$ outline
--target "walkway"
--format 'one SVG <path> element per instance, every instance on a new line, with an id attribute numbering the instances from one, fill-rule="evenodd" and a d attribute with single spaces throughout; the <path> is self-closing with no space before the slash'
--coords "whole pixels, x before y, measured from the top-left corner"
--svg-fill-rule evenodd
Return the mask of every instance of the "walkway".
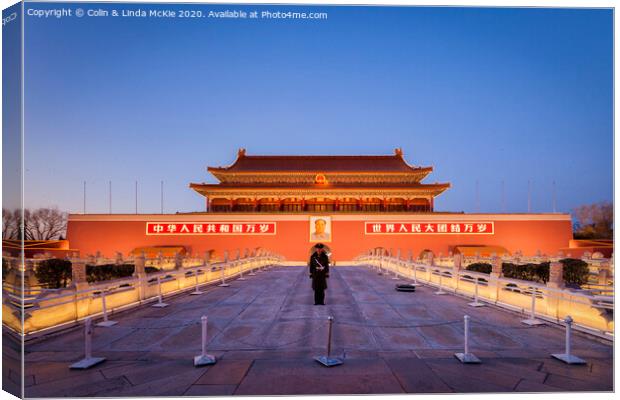
<path id="1" fill-rule="evenodd" d="M 105 362 L 90 370 L 72 371 L 67 366 L 83 357 L 83 328 L 77 328 L 26 344 L 26 397 L 174 395 L 249 395 L 378 393 L 602 391 L 612 391 L 612 346 L 578 333 L 573 336 L 574 353 L 589 362 L 584 366 L 567 366 L 548 355 L 564 352 L 564 329 L 556 326 L 528 327 L 520 323 L 521 316 L 492 307 L 472 308 L 467 306 L 468 300 L 451 295 L 437 296 L 432 288 L 422 287 L 415 293 L 395 292 L 396 281 L 361 267 L 337 267 L 332 269 L 327 296 L 327 306 L 314 306 L 307 269 L 298 267 L 278 267 L 241 281 L 233 281 L 228 288 L 211 287 L 201 296 L 180 295 L 166 300 L 171 306 L 161 309 L 146 306 L 111 316 L 120 323 L 110 328 L 95 328 L 93 355 L 107 357 Z M 216 366 L 193 368 L 192 359 L 200 350 L 200 318 L 204 313 L 209 317 L 209 352 L 219 357 Z M 335 317 L 333 355 L 346 357 L 344 365 L 327 369 L 313 360 L 314 355 L 324 355 L 327 332 L 326 319 L 330 314 Z M 463 318 L 465 313 L 471 316 L 471 351 L 484 362 L 479 365 L 463 365 L 452 355 L 463 348 Z"/>

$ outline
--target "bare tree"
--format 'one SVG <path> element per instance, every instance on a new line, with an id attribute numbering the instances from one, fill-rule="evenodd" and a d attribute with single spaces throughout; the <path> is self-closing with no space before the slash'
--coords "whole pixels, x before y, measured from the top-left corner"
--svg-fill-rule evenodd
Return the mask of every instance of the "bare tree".
<path id="1" fill-rule="evenodd" d="M 24 210 L 24 240 L 56 240 L 65 237 L 67 224 L 66 220 L 67 218 L 66 213 L 62 212 L 56 208 L 42 208 L 34 210 Z"/>
<path id="2" fill-rule="evenodd" d="M 21 236 L 19 235 L 21 228 L 20 229 L 21 222 L 21 210 L 19 209 L 11 210 L 3 208 L 2 213 L 2 239 L 12 239 L 16 240 Z"/>
<path id="3" fill-rule="evenodd" d="M 573 212 L 575 219 L 574 234 L 577 239 L 613 239 L 613 204 L 609 202 L 601 202 L 588 205 L 583 205 L 574 209 Z"/>

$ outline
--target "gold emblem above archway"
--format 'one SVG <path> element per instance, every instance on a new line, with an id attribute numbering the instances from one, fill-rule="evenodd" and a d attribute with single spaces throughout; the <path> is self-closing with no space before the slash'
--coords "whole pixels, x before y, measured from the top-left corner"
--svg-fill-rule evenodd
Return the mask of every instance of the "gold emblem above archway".
<path id="1" fill-rule="evenodd" d="M 315 176 L 315 183 L 318 184 L 327 184 L 327 180 L 324 174 L 320 173 Z"/>

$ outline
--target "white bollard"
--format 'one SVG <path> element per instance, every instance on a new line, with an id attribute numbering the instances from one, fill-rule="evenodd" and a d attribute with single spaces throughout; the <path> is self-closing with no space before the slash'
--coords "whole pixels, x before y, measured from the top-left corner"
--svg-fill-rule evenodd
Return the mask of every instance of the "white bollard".
<path id="1" fill-rule="evenodd" d="M 69 369 L 87 369 L 106 360 L 102 357 L 92 357 L 92 337 L 93 331 L 91 318 L 89 316 L 85 321 L 85 358 L 71 365 Z"/>
<path id="2" fill-rule="evenodd" d="M 221 267 L 221 282 L 223 282 L 219 285 L 217 286 L 222 287 L 229 287 L 230 285 L 225 282 L 225 268 L 228 264 L 229 263 L 224 263 Z"/>
<path id="3" fill-rule="evenodd" d="M 417 267 L 414 262 L 413 264 L 412 262 L 413 273 L 414 285 L 418 285 L 417 278 Z"/>
<path id="4" fill-rule="evenodd" d="M 552 354 L 552 358 L 553 357 L 562 361 L 568 364 L 587 364 L 584 360 L 578 357 L 571 354 L 572 323 L 573 321 L 571 316 L 567 316 L 564 321 L 566 324 L 565 350 L 565 354 Z"/>
<path id="5" fill-rule="evenodd" d="M 207 343 L 207 316 L 202 315 L 201 320 L 202 327 L 201 332 L 201 354 L 194 357 L 194 366 L 196 367 L 215 364 L 216 362 L 216 357 L 212 355 L 207 354 L 207 349 L 206 351 Z"/>
<path id="6" fill-rule="evenodd" d="M 243 263 L 241 262 L 239 263 L 240 267 L 240 277 L 238 279 L 239 281 L 243 281 L 247 279 L 243 277 Z"/>
<path id="7" fill-rule="evenodd" d="M 108 319 L 105 291 L 103 289 L 101 292 L 102 307 L 103 317 L 103 321 L 96 324 L 97 326 L 104 327 L 110 327 L 117 324 L 117 321 L 113 321 Z"/>
<path id="8" fill-rule="evenodd" d="M 481 307 L 485 306 L 485 304 L 478 301 L 478 278 L 476 277 L 474 277 L 475 292 L 474 295 L 474 302 L 468 303 L 469 306 L 476 307 Z"/>
<path id="9" fill-rule="evenodd" d="M 163 303 L 162 293 L 161 286 L 161 275 L 157 276 L 158 294 L 158 302 L 151 307 L 162 308 L 166 307 L 169 305 L 167 303 Z"/>
<path id="10" fill-rule="evenodd" d="M 535 314 L 536 294 L 536 289 L 535 287 L 531 287 L 532 292 L 531 299 L 531 304 L 530 317 L 529 319 L 523 320 L 521 322 L 527 325 L 531 326 L 535 326 L 544 324 L 544 322 L 535 318 Z"/>
<path id="11" fill-rule="evenodd" d="M 250 273 L 247 275 L 251 276 L 255 276 L 257 274 L 253 271 L 255 270 L 255 265 L 256 261 L 253 259 L 250 263 Z"/>
<path id="12" fill-rule="evenodd" d="M 444 291 L 443 292 L 442 283 L 442 278 L 443 274 L 442 274 L 441 270 L 437 270 L 439 271 L 439 290 L 434 293 L 434 294 L 439 295 L 444 295 L 448 293 Z"/>
<path id="13" fill-rule="evenodd" d="M 463 363 L 481 363 L 480 359 L 479 359 L 473 354 L 469 352 L 469 320 L 470 316 L 466 315 L 464 317 L 464 353 L 455 353 L 455 357 Z"/>
<path id="14" fill-rule="evenodd" d="M 327 354 L 324 356 L 317 356 L 313 358 L 326 367 L 330 367 L 339 365 L 343 364 L 343 360 L 339 358 L 331 357 L 331 344 L 332 332 L 333 320 L 334 320 L 333 316 L 328 316 L 328 326 L 327 349 Z"/>
<path id="15" fill-rule="evenodd" d="M 205 292 L 200 291 L 199 288 L 199 276 L 198 278 L 199 273 L 199 269 L 196 269 L 195 272 L 195 290 L 189 294 L 192 295 L 200 295 L 204 293 Z"/>
<path id="16" fill-rule="evenodd" d="M 398 268 L 400 261 L 401 260 L 397 260 L 394 264 L 394 277 L 393 275 L 392 280 L 399 280 L 398 273 Z"/>

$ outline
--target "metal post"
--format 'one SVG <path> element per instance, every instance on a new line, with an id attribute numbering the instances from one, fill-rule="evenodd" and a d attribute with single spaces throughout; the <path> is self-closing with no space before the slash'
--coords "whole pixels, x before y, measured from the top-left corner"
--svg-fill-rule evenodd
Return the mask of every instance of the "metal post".
<path id="1" fill-rule="evenodd" d="M 502 208 L 502 213 L 505 213 L 505 183 L 503 179 L 502 181 L 502 187 L 501 194 L 502 200 L 501 198 Z"/>
<path id="2" fill-rule="evenodd" d="M 464 318 L 464 352 L 465 354 L 469 354 L 468 338 L 469 324 L 469 316 L 465 315 Z"/>
<path id="3" fill-rule="evenodd" d="M 434 294 L 439 295 L 444 295 L 448 293 L 444 291 L 443 292 L 442 283 L 442 275 L 443 277 L 441 270 L 437 270 L 439 271 L 439 290 L 434 293 Z"/>
<path id="4" fill-rule="evenodd" d="M 531 213 L 531 182 L 532 181 L 528 180 L 528 213 Z"/>
<path id="5" fill-rule="evenodd" d="M 330 367 L 339 365 L 343 364 L 343 360 L 339 358 L 331 358 L 331 342 L 332 334 L 333 316 L 328 316 L 328 325 L 327 348 L 327 354 L 324 356 L 318 356 L 313 358 L 326 367 Z"/>
<path id="6" fill-rule="evenodd" d="M 553 357 L 562 361 L 568 364 L 585 364 L 586 362 L 582 359 L 578 357 L 571 354 L 571 348 L 572 326 L 573 320 L 569 314 L 564 320 L 566 325 L 565 348 L 565 354 L 552 354 Z"/>
<path id="7" fill-rule="evenodd" d="M 522 323 L 527 324 L 525 325 L 535 326 L 544 324 L 544 322 L 535 318 L 535 313 L 536 293 L 536 289 L 535 287 L 531 287 L 532 292 L 531 299 L 531 303 L 530 318 L 528 319 L 522 320 Z"/>
<path id="8" fill-rule="evenodd" d="M 250 263 L 250 273 L 247 275 L 251 276 L 255 276 L 256 275 L 255 271 L 256 257 L 252 257 Z"/>
<path id="9" fill-rule="evenodd" d="M 157 277 L 158 293 L 158 302 L 151 307 L 162 308 L 169 306 L 167 305 L 169 304 L 163 303 L 161 285 L 161 275 L 158 275 Z"/>
<path id="10" fill-rule="evenodd" d="M 101 293 L 102 307 L 103 317 L 103 321 L 96 324 L 97 326 L 104 327 L 109 327 L 117 324 L 117 321 L 114 321 L 108 320 L 105 290 L 102 290 Z"/>
<path id="11" fill-rule="evenodd" d="M 243 281 L 247 279 L 243 277 L 243 262 L 240 261 L 240 260 L 238 261 L 240 268 L 240 278 L 239 276 L 238 280 Z"/>
<path id="12" fill-rule="evenodd" d="M 199 271 L 198 267 L 195 271 L 195 290 L 189 294 L 192 295 L 199 295 L 203 294 L 203 292 L 199 290 L 199 279 L 198 277 Z"/>
<path id="13" fill-rule="evenodd" d="M 553 213 L 556 213 L 556 183 L 554 179 L 553 184 L 553 190 L 552 207 Z"/>
<path id="14" fill-rule="evenodd" d="M 221 274 L 221 282 L 223 282 L 219 285 L 217 286 L 222 287 L 229 287 L 230 285 L 225 282 L 225 267 L 226 267 L 228 263 L 224 263 L 220 268 Z"/>
<path id="15" fill-rule="evenodd" d="M 463 363 L 480 363 L 481 361 L 473 354 L 469 352 L 469 321 L 470 317 L 466 314 L 464 317 L 464 353 L 455 353 L 455 357 Z"/>
<path id="16" fill-rule="evenodd" d="M 479 189 L 479 182 L 477 179 L 475 185 L 476 193 L 476 212 L 479 213 L 480 211 L 480 206 Z"/>
<path id="17" fill-rule="evenodd" d="M 195 367 L 207 365 L 211 365 L 216 363 L 216 357 L 212 355 L 207 354 L 206 350 L 207 342 L 207 316 L 203 315 L 201 318 L 202 329 L 201 332 L 201 354 L 194 357 L 194 365 Z"/>
<path id="18" fill-rule="evenodd" d="M 392 280 L 399 280 L 398 273 L 398 267 L 400 260 L 401 259 L 397 259 L 395 263 L 394 264 L 394 277 L 393 275 Z"/>
<path id="19" fill-rule="evenodd" d="M 333 317 L 331 316 L 329 317 L 328 318 L 328 332 L 327 351 L 327 357 L 330 358 L 331 352 L 331 339 L 332 335 Z"/>
<path id="20" fill-rule="evenodd" d="M 85 357 L 81 360 L 71 365 L 70 364 L 70 369 L 87 369 L 106 360 L 102 357 L 92 357 L 92 333 L 93 335 L 92 321 L 89 316 L 85 321 L 85 329 L 84 333 L 85 343 Z"/>
<path id="21" fill-rule="evenodd" d="M 481 307 L 485 306 L 485 304 L 478 301 L 478 278 L 476 277 L 474 277 L 475 292 L 474 295 L 474 302 L 468 303 L 469 306 L 476 307 Z"/>
<path id="22" fill-rule="evenodd" d="M 135 184 L 135 214 L 138 214 L 138 182 L 136 179 Z"/>

